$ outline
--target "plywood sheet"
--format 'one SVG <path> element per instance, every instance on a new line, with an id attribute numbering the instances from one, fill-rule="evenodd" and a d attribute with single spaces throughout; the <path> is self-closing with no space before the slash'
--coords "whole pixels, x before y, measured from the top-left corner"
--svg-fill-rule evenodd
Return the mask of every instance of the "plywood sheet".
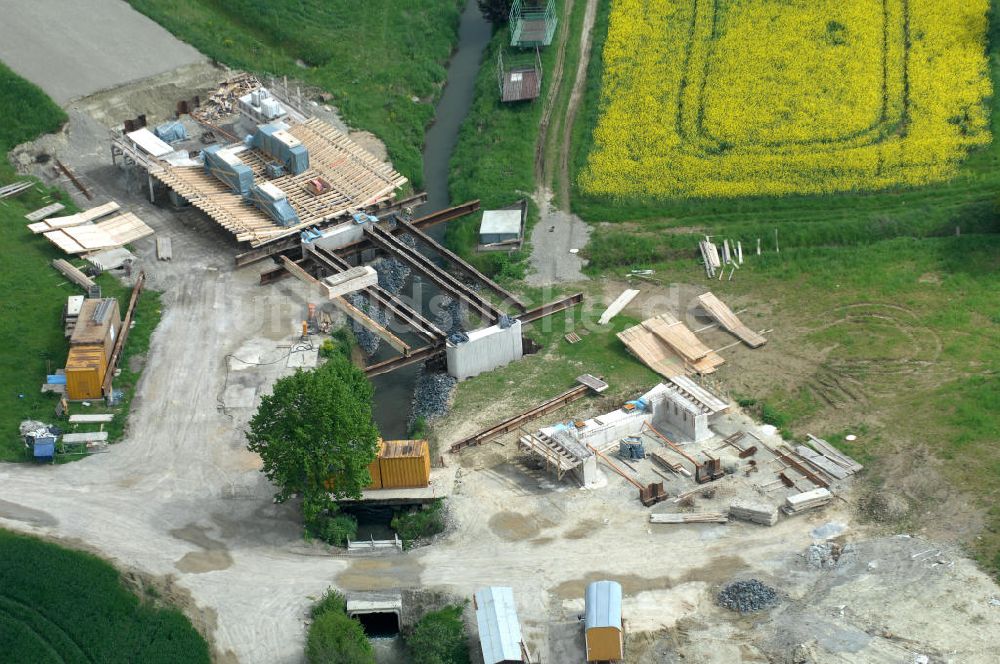
<path id="1" fill-rule="evenodd" d="M 718 322 L 720 326 L 736 336 L 747 345 L 752 348 L 756 348 L 765 344 L 767 340 L 763 336 L 747 327 L 732 310 L 712 293 L 708 292 L 697 298 L 708 314 Z"/>

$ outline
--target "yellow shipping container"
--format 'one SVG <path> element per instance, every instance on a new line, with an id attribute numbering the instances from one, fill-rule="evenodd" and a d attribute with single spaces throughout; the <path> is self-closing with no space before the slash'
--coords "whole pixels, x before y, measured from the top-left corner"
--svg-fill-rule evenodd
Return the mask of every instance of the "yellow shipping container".
<path id="1" fill-rule="evenodd" d="M 68 399 L 74 400 L 97 399 L 102 397 L 102 386 L 106 371 L 106 362 L 105 349 L 103 343 L 71 346 L 67 360 L 65 371 L 66 377 L 66 391 Z"/>
<path id="2" fill-rule="evenodd" d="M 402 441 L 385 441 L 380 452 L 379 461 L 382 488 L 386 489 L 403 488 L 417 488 L 429 486 L 430 465 L 429 446 L 427 440 L 404 440 Z"/>
<path id="3" fill-rule="evenodd" d="M 380 438 L 378 451 L 375 458 L 368 466 L 368 470 L 371 477 L 372 481 L 365 489 L 379 489 L 383 488 L 380 467 L 379 456 L 384 445 L 383 441 Z"/>

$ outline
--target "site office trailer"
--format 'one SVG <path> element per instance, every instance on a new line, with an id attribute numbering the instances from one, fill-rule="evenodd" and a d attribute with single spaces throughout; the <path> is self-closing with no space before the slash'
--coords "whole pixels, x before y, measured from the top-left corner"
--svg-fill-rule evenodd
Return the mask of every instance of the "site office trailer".
<path id="1" fill-rule="evenodd" d="M 430 467 L 429 446 L 427 440 L 404 440 L 400 441 L 385 441 L 382 446 L 379 457 L 379 462 L 382 488 L 387 489 L 428 487 L 429 483 Z"/>
<path id="2" fill-rule="evenodd" d="M 113 297 L 106 299 L 87 299 L 83 303 L 70 339 L 70 347 L 65 370 L 67 384 L 66 391 L 67 397 L 71 400 L 99 399 L 103 396 L 102 387 L 111 355 L 122 325 L 118 303 Z"/>
<path id="3" fill-rule="evenodd" d="M 66 379 L 66 392 L 68 399 L 77 400 L 98 399 L 103 396 L 102 387 L 106 374 L 107 358 L 103 344 L 91 344 L 71 346 L 67 360 L 65 371 Z"/>

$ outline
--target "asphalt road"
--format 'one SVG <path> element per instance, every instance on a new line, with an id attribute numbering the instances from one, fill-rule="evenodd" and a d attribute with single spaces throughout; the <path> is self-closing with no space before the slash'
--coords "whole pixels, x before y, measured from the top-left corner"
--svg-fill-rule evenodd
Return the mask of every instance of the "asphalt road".
<path id="1" fill-rule="evenodd" d="M 77 98 L 205 60 L 197 50 L 173 37 L 170 33 L 120 0 L 0 0 L 0 60 L 20 75 L 37 84 L 59 104 L 64 105 Z"/>

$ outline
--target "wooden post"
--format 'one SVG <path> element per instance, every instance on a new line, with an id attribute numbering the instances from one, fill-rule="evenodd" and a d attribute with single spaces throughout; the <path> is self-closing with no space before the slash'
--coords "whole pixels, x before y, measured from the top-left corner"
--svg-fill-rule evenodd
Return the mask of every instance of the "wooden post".
<path id="1" fill-rule="evenodd" d="M 761 239 L 757 237 L 757 256 L 761 255 Z"/>
<path id="2" fill-rule="evenodd" d="M 780 250 L 778 242 L 778 230 L 779 229 L 775 228 L 775 247 L 776 253 L 780 253 Z"/>

